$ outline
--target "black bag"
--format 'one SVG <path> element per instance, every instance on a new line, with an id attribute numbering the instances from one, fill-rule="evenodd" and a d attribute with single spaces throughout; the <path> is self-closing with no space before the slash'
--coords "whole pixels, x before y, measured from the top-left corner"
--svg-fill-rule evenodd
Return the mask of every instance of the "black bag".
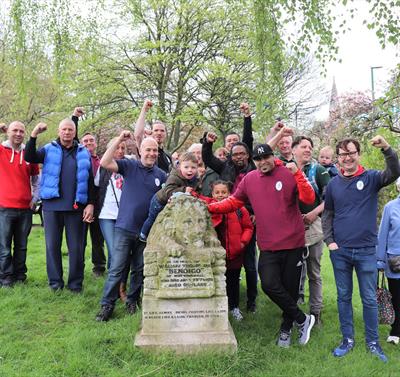
<path id="1" fill-rule="evenodd" d="M 399 273 L 400 271 L 400 256 L 393 256 L 389 258 L 388 259 L 388 263 L 390 270 L 394 273 Z"/>
<path id="2" fill-rule="evenodd" d="M 378 312 L 379 324 L 387 324 L 392 325 L 395 319 L 395 315 L 392 302 L 392 297 L 390 291 L 386 288 L 385 277 L 384 272 L 378 272 L 378 279 L 377 296 Z M 382 278 L 379 280 L 379 274 L 382 274 Z M 379 281 L 381 281 L 380 287 L 379 285 Z"/>

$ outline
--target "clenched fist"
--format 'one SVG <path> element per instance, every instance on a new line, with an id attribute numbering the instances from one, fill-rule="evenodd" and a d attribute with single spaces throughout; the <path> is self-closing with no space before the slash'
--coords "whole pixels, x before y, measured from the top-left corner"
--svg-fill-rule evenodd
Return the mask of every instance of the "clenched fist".
<path id="1" fill-rule="evenodd" d="M 37 124 L 32 131 L 31 136 L 31 137 L 35 137 L 35 138 L 40 134 L 46 131 L 47 129 L 47 124 L 41 122 Z"/>

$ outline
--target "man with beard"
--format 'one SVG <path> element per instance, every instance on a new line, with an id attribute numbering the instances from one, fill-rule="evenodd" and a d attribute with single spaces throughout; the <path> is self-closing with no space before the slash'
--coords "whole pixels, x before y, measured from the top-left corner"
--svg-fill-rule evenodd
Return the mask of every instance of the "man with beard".
<path id="1" fill-rule="evenodd" d="M 210 132 L 205 135 L 202 151 L 202 156 L 205 164 L 219 174 L 221 179 L 233 183 L 232 194 L 233 194 L 241 181 L 248 172 L 257 169 L 250 157 L 249 146 L 242 142 L 237 142 L 232 146 L 230 155 L 226 161 L 222 161 L 215 157 L 212 152 L 212 146 L 218 136 L 214 133 Z M 244 266 L 246 273 L 247 299 L 247 308 L 248 312 L 255 313 L 256 309 L 257 285 L 257 263 L 255 239 L 255 231 L 252 239 L 246 247 L 245 253 Z M 269 144 L 274 147 L 281 138 L 292 134 L 292 130 L 286 128 L 283 128 L 270 140 Z M 253 213 L 251 206 L 246 206 L 252 215 Z M 248 116 L 251 113 L 247 109 Z"/>
<path id="2" fill-rule="evenodd" d="M 309 340 L 311 331 L 315 320 L 314 316 L 303 313 L 297 304 L 299 282 L 301 270 L 301 260 L 304 249 L 304 227 L 298 205 L 299 200 L 311 205 L 315 198 L 314 191 L 302 172 L 298 169 L 294 163 L 287 164 L 287 170 L 279 160 L 275 161 L 271 147 L 265 143 L 254 147 L 253 155 L 257 168 L 244 176 L 234 193 L 226 199 L 219 202 L 208 205 L 209 212 L 222 214 L 232 212 L 249 202 L 254 210 L 257 221 L 257 242 L 260 250 L 259 271 L 262 289 L 269 297 L 282 311 L 283 318 L 277 343 L 278 347 L 289 348 L 291 341 L 291 330 L 294 322 L 299 327 L 299 343 L 304 346 Z M 235 145 L 232 150 L 234 154 Z"/>

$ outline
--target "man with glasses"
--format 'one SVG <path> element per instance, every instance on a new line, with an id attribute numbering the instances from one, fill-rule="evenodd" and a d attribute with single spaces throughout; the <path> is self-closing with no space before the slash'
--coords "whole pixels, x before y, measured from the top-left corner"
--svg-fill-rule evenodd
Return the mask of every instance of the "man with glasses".
<path id="1" fill-rule="evenodd" d="M 333 178 L 329 183 L 326 190 L 324 210 L 322 220 L 324 239 L 330 251 L 330 257 L 333 267 L 337 291 L 337 300 L 340 325 L 343 338 L 339 346 L 333 350 L 333 356 L 338 357 L 344 356 L 354 348 L 354 332 L 352 303 L 353 277 L 353 269 L 356 271 L 363 308 L 363 313 L 367 350 L 385 362 L 388 360 L 379 344 L 378 327 L 378 313 L 376 297 L 377 265 L 376 261 L 377 225 L 376 221 L 377 215 L 378 193 L 380 189 L 395 181 L 400 174 L 400 170 L 398 157 L 384 138 L 378 135 L 371 140 L 372 147 L 380 148 L 385 159 L 386 167 L 384 171 L 372 170 L 366 170 L 360 164 L 360 143 L 354 139 L 346 139 L 339 142 L 336 147 L 340 169 L 339 175 Z"/>

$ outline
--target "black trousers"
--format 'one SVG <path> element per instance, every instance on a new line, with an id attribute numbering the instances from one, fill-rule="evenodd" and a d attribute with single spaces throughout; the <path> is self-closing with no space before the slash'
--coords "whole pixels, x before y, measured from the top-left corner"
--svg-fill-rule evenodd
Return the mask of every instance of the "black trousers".
<path id="1" fill-rule="evenodd" d="M 392 296 L 392 302 L 395 313 L 395 320 L 391 327 L 390 335 L 400 337 L 400 279 L 394 279 L 388 278 L 388 282 L 389 290 Z"/>
<path id="2" fill-rule="evenodd" d="M 257 259 L 256 236 L 256 231 L 254 230 L 252 238 L 245 248 L 244 261 L 243 265 L 245 269 L 246 282 L 247 292 L 247 307 L 251 306 L 255 303 L 257 295 L 257 285 L 258 281 L 257 272 Z"/>
<path id="3" fill-rule="evenodd" d="M 240 284 L 240 276 L 241 268 L 237 269 L 227 269 L 226 272 L 226 287 L 228 300 L 228 304 L 229 310 L 239 307 Z"/>
<path id="4" fill-rule="evenodd" d="M 98 218 L 96 217 L 94 221 L 86 225 L 85 236 L 84 249 L 86 249 L 87 243 L 87 238 L 88 230 L 90 231 L 90 235 L 92 244 L 92 257 L 93 271 L 104 272 L 106 267 L 106 258 L 104 248 L 104 238 L 100 227 Z"/>
<path id="5" fill-rule="evenodd" d="M 302 256 L 304 248 L 275 251 L 260 251 L 258 268 L 262 289 L 275 304 L 277 304 L 282 311 L 283 320 L 281 326 L 281 330 L 290 331 L 295 320 L 298 323 L 303 323 L 306 319 L 305 315 L 298 306 L 297 303 L 302 263 Z"/>

